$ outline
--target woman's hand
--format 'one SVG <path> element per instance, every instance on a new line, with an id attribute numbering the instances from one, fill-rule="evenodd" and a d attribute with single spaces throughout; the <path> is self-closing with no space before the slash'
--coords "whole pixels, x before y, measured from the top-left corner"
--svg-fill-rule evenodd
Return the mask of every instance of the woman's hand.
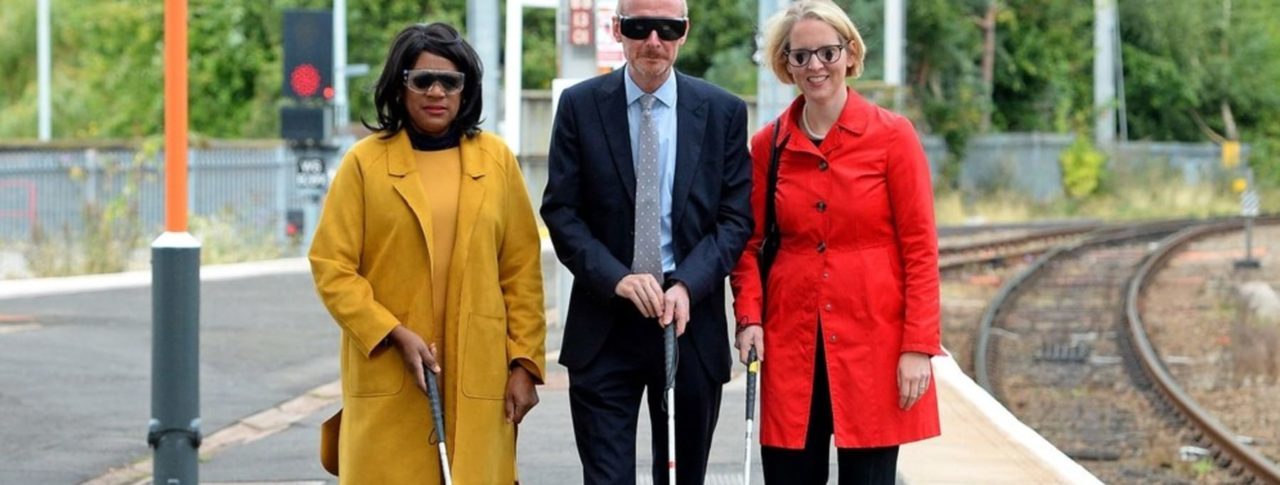
<path id="1" fill-rule="evenodd" d="M 509 374 L 506 389 L 505 399 L 506 421 L 515 424 L 520 424 L 524 417 L 539 401 L 533 377 L 522 365 L 515 365 Z"/>
<path id="2" fill-rule="evenodd" d="M 738 333 L 736 337 L 735 346 L 739 351 L 740 355 L 740 361 L 744 364 L 749 365 L 749 350 L 754 347 L 757 353 L 757 358 L 760 362 L 764 360 L 763 330 L 761 325 L 750 325 L 742 328 Z"/>
<path id="3" fill-rule="evenodd" d="M 900 409 L 905 410 L 910 409 L 928 389 L 931 376 L 931 367 L 928 354 L 914 352 L 904 352 L 900 357 L 897 378 L 900 395 Z"/>
<path id="4" fill-rule="evenodd" d="M 441 370 L 435 357 L 436 350 L 434 345 L 428 346 L 423 339 L 403 325 L 397 325 L 391 332 L 388 337 L 399 351 L 407 370 L 414 375 L 417 386 L 425 394 L 427 390 L 424 367 L 431 369 L 434 373 L 439 374 Z"/>

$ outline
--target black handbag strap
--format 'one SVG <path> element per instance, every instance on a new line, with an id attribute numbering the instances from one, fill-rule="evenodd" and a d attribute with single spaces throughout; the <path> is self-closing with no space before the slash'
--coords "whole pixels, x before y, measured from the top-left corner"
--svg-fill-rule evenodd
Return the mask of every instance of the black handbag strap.
<path id="1" fill-rule="evenodd" d="M 770 147 L 771 149 L 769 170 L 767 182 L 765 205 L 765 218 L 764 233 L 767 237 L 772 235 L 776 235 L 778 231 L 775 202 L 780 161 L 780 151 L 778 143 L 778 139 L 780 128 L 781 116 L 774 123 L 772 138 Z"/>

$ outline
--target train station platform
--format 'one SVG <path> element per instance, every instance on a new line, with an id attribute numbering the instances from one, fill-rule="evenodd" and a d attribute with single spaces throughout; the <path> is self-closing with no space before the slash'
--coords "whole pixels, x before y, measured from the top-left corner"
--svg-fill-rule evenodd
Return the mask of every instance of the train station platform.
<path id="1" fill-rule="evenodd" d="M 1102 484 L 1098 479 L 1020 421 L 963 372 L 950 356 L 933 358 L 935 382 L 938 387 L 942 435 L 936 438 L 903 446 L 899 458 L 899 470 L 904 482 L 913 485 L 938 484 Z"/>
<path id="2" fill-rule="evenodd" d="M 0 389 L 23 389 L 20 400 L 0 393 L 10 419 L 0 421 L 0 433 L 27 444 L 0 448 L 0 483 L 147 484 L 150 452 L 142 439 L 149 414 L 150 278 L 146 272 L 39 280 L 0 281 L 0 313 L 22 316 L 21 324 L 0 324 L 0 356 Z M 314 295 L 311 278 L 304 260 L 202 267 L 202 412 L 209 440 L 224 430 L 225 444 L 202 458 L 200 474 L 203 483 L 336 483 L 319 466 L 316 456 L 319 423 L 337 408 L 339 397 L 331 385 L 337 378 L 337 330 Z M 934 359 L 943 436 L 902 447 L 899 478 L 906 484 L 1099 483 L 1094 477 L 1020 422 L 962 373 L 950 356 Z M 542 401 L 521 427 L 519 453 L 522 484 L 580 484 L 581 471 L 571 430 L 566 376 L 562 367 L 551 362 L 548 385 L 540 389 Z M 708 469 L 708 484 L 743 484 L 745 379 L 739 374 L 724 390 L 722 409 Z M 637 475 L 645 483 L 649 461 L 647 424 L 641 422 L 637 442 Z M 758 445 L 752 444 L 752 484 L 762 484 Z M 549 352 L 557 351 L 560 329 L 552 325 L 548 339 Z M 91 388 L 73 390 L 55 383 L 69 380 Z M 60 365 L 32 365 L 61 355 Z M 73 365 L 87 353 L 94 365 Z M 48 433 L 49 425 L 77 433 Z"/>

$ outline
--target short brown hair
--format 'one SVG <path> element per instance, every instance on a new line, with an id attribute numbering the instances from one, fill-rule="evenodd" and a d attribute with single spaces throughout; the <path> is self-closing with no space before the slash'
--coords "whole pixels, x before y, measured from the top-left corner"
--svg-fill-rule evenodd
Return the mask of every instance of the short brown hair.
<path id="1" fill-rule="evenodd" d="M 769 20 L 764 39 L 764 51 L 767 55 L 767 63 L 781 82 L 794 85 L 794 78 L 787 68 L 786 51 L 789 47 L 789 36 L 794 24 L 803 19 L 810 19 L 822 21 L 833 27 L 843 41 L 848 43 L 847 53 L 856 61 L 846 71 L 846 76 L 860 77 L 863 70 L 866 51 L 865 45 L 858 30 L 845 12 L 829 0 L 799 0 L 775 15 Z"/>

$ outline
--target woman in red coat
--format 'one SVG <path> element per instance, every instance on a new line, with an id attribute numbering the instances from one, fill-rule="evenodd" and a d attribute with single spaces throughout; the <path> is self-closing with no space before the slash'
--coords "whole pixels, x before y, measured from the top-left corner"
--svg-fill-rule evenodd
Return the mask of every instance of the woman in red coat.
<path id="1" fill-rule="evenodd" d="M 866 48 L 847 14 L 828 1 L 801 0 L 773 18 L 766 34 L 765 51 L 774 73 L 784 83 L 797 85 L 801 94 L 777 120 L 764 127 L 752 138 L 754 233 L 732 275 L 738 328 L 737 345 L 745 362 L 748 348 L 756 347 L 762 360 L 761 425 L 762 458 L 766 483 L 826 483 L 831 435 L 837 449 L 840 483 L 895 483 L 898 445 L 939 435 L 940 427 L 929 358 L 940 353 L 939 276 L 929 166 L 910 121 L 866 101 L 846 85 L 846 78 L 860 75 Z M 762 289 L 757 253 L 764 237 L 766 193 L 775 123 L 780 156 L 775 202 L 781 245 Z"/>

